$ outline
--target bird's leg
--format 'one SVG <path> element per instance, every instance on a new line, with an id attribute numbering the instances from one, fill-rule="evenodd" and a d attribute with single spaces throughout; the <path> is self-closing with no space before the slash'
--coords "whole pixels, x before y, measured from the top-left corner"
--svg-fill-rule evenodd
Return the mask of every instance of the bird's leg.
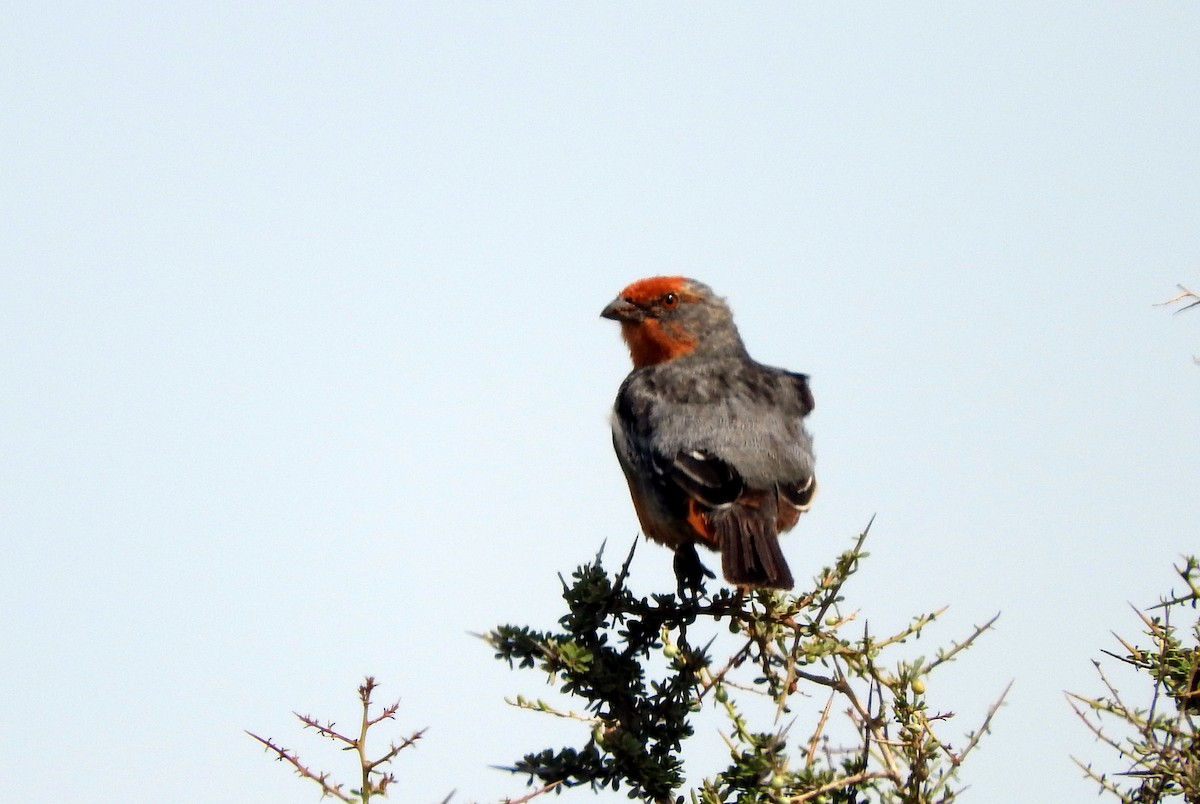
<path id="1" fill-rule="evenodd" d="M 702 564 L 696 551 L 694 543 L 689 542 L 676 547 L 673 564 L 678 584 L 678 595 L 681 600 L 689 600 L 694 603 L 704 591 L 704 578 L 715 578 L 715 575 Z"/>

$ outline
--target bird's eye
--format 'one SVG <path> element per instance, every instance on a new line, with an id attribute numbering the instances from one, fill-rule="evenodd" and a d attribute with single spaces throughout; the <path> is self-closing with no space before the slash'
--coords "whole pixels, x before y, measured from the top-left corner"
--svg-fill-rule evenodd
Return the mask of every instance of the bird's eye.
<path id="1" fill-rule="evenodd" d="M 662 305 L 667 308 L 673 308 L 677 306 L 680 298 L 674 293 L 668 293 L 661 298 Z"/>

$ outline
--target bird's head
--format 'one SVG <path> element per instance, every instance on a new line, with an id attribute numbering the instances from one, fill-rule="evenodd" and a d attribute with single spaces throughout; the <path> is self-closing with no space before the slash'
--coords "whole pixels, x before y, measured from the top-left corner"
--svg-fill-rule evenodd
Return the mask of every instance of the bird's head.
<path id="1" fill-rule="evenodd" d="M 644 278 L 629 285 L 601 313 L 602 317 L 620 322 L 623 337 L 629 348 L 635 368 L 656 364 L 691 354 L 744 354 L 744 349 L 727 304 L 706 285 L 693 279 L 677 276 Z"/>

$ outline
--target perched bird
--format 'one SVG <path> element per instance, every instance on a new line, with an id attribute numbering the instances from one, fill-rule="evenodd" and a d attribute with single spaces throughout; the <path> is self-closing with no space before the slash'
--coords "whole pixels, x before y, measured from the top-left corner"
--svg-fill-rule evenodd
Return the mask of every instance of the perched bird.
<path id="1" fill-rule="evenodd" d="M 814 407 L 807 376 L 760 364 L 749 357 L 726 302 L 700 281 L 677 276 L 645 278 L 626 287 L 600 314 L 619 323 L 635 367 L 619 388 L 612 419 L 614 444 L 644 535 L 675 550 L 675 568 L 681 584 L 695 589 L 705 572 L 694 549 L 696 542 L 721 553 L 724 578 L 737 586 L 791 589 L 793 578 L 779 546 L 778 534 L 792 528 L 811 504 L 816 488 L 811 440 L 802 420 Z"/>

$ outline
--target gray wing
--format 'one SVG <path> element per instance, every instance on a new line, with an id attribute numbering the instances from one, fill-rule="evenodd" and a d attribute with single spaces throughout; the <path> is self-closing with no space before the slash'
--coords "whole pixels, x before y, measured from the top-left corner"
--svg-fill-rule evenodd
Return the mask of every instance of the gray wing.
<path id="1" fill-rule="evenodd" d="M 813 475 L 814 465 L 811 437 L 804 426 L 804 418 L 813 408 L 813 400 L 806 376 L 741 360 L 705 365 L 690 371 L 678 361 L 630 377 L 622 394 L 628 411 L 644 414 L 633 418 L 643 422 L 647 432 L 642 433 L 661 455 L 700 453 L 729 465 L 750 487 L 765 488 L 778 483 L 806 482 Z M 667 370 L 686 371 L 685 380 L 670 376 Z"/>

